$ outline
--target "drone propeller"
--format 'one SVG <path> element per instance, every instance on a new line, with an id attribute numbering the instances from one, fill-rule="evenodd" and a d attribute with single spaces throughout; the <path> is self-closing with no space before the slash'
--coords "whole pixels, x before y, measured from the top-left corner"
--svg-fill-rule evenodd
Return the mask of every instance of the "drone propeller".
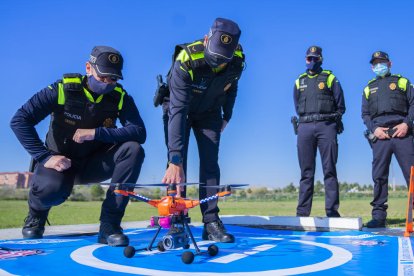
<path id="1" fill-rule="evenodd" d="M 248 184 L 222 184 L 224 185 L 207 186 L 200 186 L 201 188 L 212 189 L 218 189 L 216 190 L 226 188 L 239 189 L 243 189 L 240 187 L 244 187 L 250 185 Z"/>
<path id="2" fill-rule="evenodd" d="M 118 188 L 142 188 L 142 187 L 135 183 L 89 183 L 85 185 L 91 186 L 94 185 L 108 186 Z"/>
<path id="3" fill-rule="evenodd" d="M 138 188 L 139 187 L 165 187 L 169 185 L 185 186 L 194 185 L 199 185 L 204 183 L 177 183 L 172 184 L 158 183 L 154 183 L 152 184 L 136 184 Z"/>

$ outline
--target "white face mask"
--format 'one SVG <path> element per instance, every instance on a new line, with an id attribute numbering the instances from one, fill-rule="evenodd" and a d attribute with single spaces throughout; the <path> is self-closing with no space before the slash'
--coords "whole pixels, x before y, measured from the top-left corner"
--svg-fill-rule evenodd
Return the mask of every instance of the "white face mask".
<path id="1" fill-rule="evenodd" d="M 389 68 L 387 63 L 379 63 L 375 65 L 374 64 L 372 71 L 378 76 L 383 77 L 389 72 Z"/>

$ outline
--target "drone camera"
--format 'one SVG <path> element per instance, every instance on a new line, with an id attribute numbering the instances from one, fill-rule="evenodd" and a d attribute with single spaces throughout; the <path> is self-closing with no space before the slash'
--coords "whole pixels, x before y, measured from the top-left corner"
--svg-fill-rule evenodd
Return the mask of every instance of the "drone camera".
<path id="1" fill-rule="evenodd" d="M 169 250 L 183 247 L 189 243 L 189 240 L 187 234 L 184 232 L 179 232 L 177 233 L 173 233 L 169 235 L 166 235 L 163 239 L 163 244 L 165 249 Z"/>

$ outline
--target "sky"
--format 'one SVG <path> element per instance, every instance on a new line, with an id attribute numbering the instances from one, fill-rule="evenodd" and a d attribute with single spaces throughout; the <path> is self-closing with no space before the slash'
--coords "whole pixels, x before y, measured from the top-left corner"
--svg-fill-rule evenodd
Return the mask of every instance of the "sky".
<path id="1" fill-rule="evenodd" d="M 147 129 L 147 142 L 143 145 L 146 155 L 138 183 L 160 183 L 165 171 L 167 151 L 164 142 L 161 109 L 153 107 L 152 100 L 156 86 L 156 74 L 166 75 L 171 64 L 171 58 L 175 45 L 200 39 L 207 33 L 215 18 L 220 17 L 228 18 L 238 23 L 242 31 L 240 40 L 246 56 L 247 68 L 240 79 L 238 94 L 232 118 L 222 135 L 219 159 L 222 184 L 247 183 L 253 186 L 283 187 L 291 183 L 298 187 L 300 172 L 297 156 L 296 139 L 289 119 L 294 115 L 293 88 L 295 78 L 305 71 L 305 52 L 310 45 L 320 45 L 323 49 L 324 61 L 323 68 L 332 70 L 343 87 L 347 109 L 343 119 L 345 130 L 339 137 L 339 155 L 337 167 L 339 181 L 372 185 L 371 169 L 372 153 L 363 135 L 365 129 L 361 117 L 361 97 L 364 86 L 374 77 L 369 62 L 372 52 L 379 50 L 387 51 L 393 63 L 392 72 L 414 80 L 414 49 L 413 22 L 409 13 L 414 7 L 414 1 L 335 1 L 321 0 L 317 1 L 297 0 L 284 1 L 216 0 L 202 2 L 161 0 L 155 1 L 122 0 L 116 1 L 100 0 L 40 1 L 1 0 L 0 5 L 0 28 L 1 32 L 0 47 L 1 63 L 0 70 L 3 81 L 0 97 L 0 172 L 27 171 L 31 159 L 17 140 L 9 126 L 12 116 L 32 95 L 62 77 L 64 73 L 85 72 L 85 64 L 93 47 L 97 45 L 112 46 L 121 52 L 125 60 L 122 85 L 134 98 Z M 189 152 L 188 182 L 198 182 L 198 154 L 195 139 L 191 136 Z M 391 168 L 390 182 L 404 186 L 402 173 L 394 157 Z M 44 138 L 48 129 L 49 117 L 36 126 L 40 137 Z M 318 153 L 315 180 L 324 180 Z"/>

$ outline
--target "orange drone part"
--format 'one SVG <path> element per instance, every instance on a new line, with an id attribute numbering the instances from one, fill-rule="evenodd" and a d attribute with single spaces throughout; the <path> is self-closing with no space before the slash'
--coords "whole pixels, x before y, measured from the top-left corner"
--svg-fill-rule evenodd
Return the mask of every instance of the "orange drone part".
<path id="1" fill-rule="evenodd" d="M 184 211 L 191 208 L 198 206 L 200 203 L 198 200 L 194 200 L 181 198 L 178 198 L 170 196 L 166 196 L 159 200 L 152 200 L 148 201 L 148 204 L 152 205 L 158 209 L 159 216 L 178 215 Z"/>

